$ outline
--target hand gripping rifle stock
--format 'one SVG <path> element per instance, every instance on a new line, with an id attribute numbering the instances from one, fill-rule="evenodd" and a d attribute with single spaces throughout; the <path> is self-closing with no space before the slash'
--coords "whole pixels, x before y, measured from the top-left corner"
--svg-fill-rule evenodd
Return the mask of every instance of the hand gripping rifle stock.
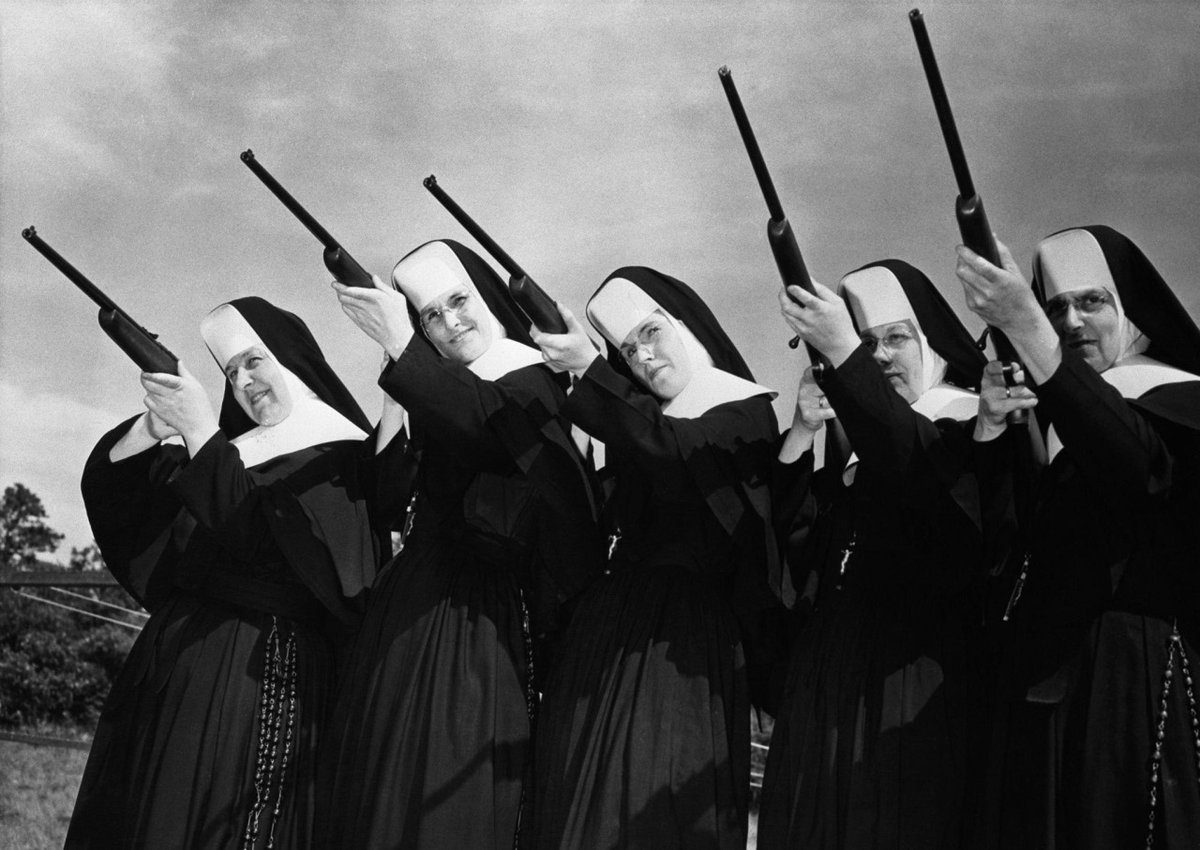
<path id="1" fill-rule="evenodd" d="M 138 324 L 95 285 L 56 251 L 38 236 L 35 228 L 31 226 L 22 231 L 22 236 L 41 254 L 99 306 L 98 322 L 104 331 L 143 371 L 178 375 L 178 358 L 162 344 L 157 341 L 157 337 Z"/>
<path id="2" fill-rule="evenodd" d="M 815 295 L 815 290 L 793 231 L 779 199 L 728 67 L 724 65 L 717 71 L 770 214 L 767 229 L 768 241 L 785 288 L 790 285 L 797 285 Z M 806 346 L 815 379 L 819 382 L 825 368 L 824 358 L 812 346 Z M 789 341 L 790 348 L 798 348 L 799 336 Z"/>
<path id="3" fill-rule="evenodd" d="M 568 330 L 553 299 L 535 282 L 526 273 L 438 184 L 435 175 L 431 175 L 423 180 L 423 185 L 443 206 L 510 275 L 509 287 L 514 299 L 537 328 L 544 333 L 563 334 Z"/>
<path id="4" fill-rule="evenodd" d="M 984 208 L 983 202 L 973 183 L 945 89 L 922 15 L 918 9 L 911 9 L 909 16 L 922 64 L 928 83 L 959 191 L 955 206 L 955 213 L 963 243 L 974 252 L 999 268 L 1001 264 L 997 245 Z M 1010 386 L 1016 386 L 1015 373 L 1020 366 L 1015 350 L 1005 335 L 996 328 L 988 328 L 996 354 L 1003 363 L 1006 383 Z M 1017 410 L 1009 413 L 1008 422 L 1015 424 L 1024 423 L 1027 419 L 1026 411 Z"/>
<path id="5" fill-rule="evenodd" d="M 284 205 L 324 246 L 323 259 L 327 268 L 341 284 L 373 289 L 374 283 L 370 275 L 340 244 L 257 160 L 252 150 L 248 149 L 240 155 L 242 161 Z"/>

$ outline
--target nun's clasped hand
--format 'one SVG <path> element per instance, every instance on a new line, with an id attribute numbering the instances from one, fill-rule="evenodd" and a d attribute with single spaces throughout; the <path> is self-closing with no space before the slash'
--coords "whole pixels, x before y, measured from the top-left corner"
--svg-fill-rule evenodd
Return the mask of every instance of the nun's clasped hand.
<path id="1" fill-rule="evenodd" d="M 545 360 L 555 372 L 568 371 L 576 377 L 580 377 L 598 356 L 599 352 L 579 321 L 569 309 L 558 303 L 557 308 L 567 327 L 567 332 L 563 334 L 544 333 L 531 325 L 531 338 L 541 349 Z"/>
<path id="2" fill-rule="evenodd" d="M 374 289 L 346 286 L 335 280 L 330 284 L 336 293 L 342 310 L 360 330 L 380 345 L 391 359 L 397 359 L 407 346 L 414 332 L 408 318 L 406 299 L 399 291 L 383 282 L 378 276 L 372 275 Z"/>
<path id="3" fill-rule="evenodd" d="M 151 415 L 147 424 L 152 427 L 155 417 L 175 432 L 181 434 L 190 446 L 200 446 L 217 431 L 218 423 L 206 391 L 180 361 L 178 376 L 162 373 L 142 373 L 140 379 L 147 394 L 143 401 Z M 158 436 L 151 427 L 151 435 Z"/>
<path id="4" fill-rule="evenodd" d="M 825 421 L 836 418 L 836 413 L 829 404 L 827 398 L 814 379 L 811 367 L 804 370 L 798 390 L 796 406 L 803 426 L 812 432 L 816 432 L 823 428 Z"/>
<path id="5" fill-rule="evenodd" d="M 978 441 L 990 440 L 1005 430 L 1009 413 L 1015 410 L 1027 410 L 1036 407 L 1038 400 L 1035 392 L 1024 385 L 1025 377 L 1023 370 L 1017 367 L 1015 377 L 1017 385 L 1009 386 L 1004 375 L 1005 364 L 998 361 L 990 361 L 982 373 L 978 416 L 975 433 Z"/>
<path id="6" fill-rule="evenodd" d="M 956 274 L 963 286 L 967 307 L 991 326 L 1007 331 L 1029 326 L 1044 316 L 1031 288 L 1005 245 L 998 240 L 997 245 L 1002 267 L 997 267 L 963 245 L 957 246 Z"/>
<path id="7" fill-rule="evenodd" d="M 833 290 L 813 280 L 815 295 L 795 285 L 779 292 L 781 311 L 789 328 L 805 342 L 829 358 L 836 368 L 861 344 L 844 301 Z"/>
<path id="8" fill-rule="evenodd" d="M 144 422 L 146 430 L 153 439 L 161 441 L 177 435 L 179 432 L 154 413 L 148 410 L 144 416 Z"/>

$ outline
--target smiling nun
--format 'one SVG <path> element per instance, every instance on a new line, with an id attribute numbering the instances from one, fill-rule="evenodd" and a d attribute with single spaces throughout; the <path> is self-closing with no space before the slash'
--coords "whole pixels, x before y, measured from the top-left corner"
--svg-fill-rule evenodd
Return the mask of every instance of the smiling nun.
<path id="1" fill-rule="evenodd" d="M 966 738 L 978 711 L 979 690 L 968 653 L 967 630 L 978 616 L 969 592 L 979 581 L 980 532 L 976 481 L 970 466 L 971 433 L 966 423 L 979 406 L 976 392 L 985 359 L 927 276 L 903 261 L 887 260 L 868 265 L 842 278 L 839 295 L 818 283 L 816 296 L 794 286 L 779 298 L 787 325 L 829 360 L 818 386 L 808 369 L 802 377 L 794 420 L 780 453 L 781 477 L 793 494 L 779 501 L 802 505 L 793 519 L 791 561 L 807 573 L 806 594 L 814 609 L 794 646 L 782 706 L 773 733 L 764 782 L 759 824 L 760 846 L 827 848 L 958 848 L 964 799 Z M 815 472 L 814 437 L 836 417 L 854 453 Z"/>
<path id="2" fill-rule="evenodd" d="M 378 281 L 375 289 L 335 287 L 346 314 L 388 354 L 379 385 L 406 412 L 419 459 L 409 536 L 375 590 L 339 694 L 322 797 L 328 802 L 325 847 L 512 848 L 519 829 L 528 829 L 533 726 L 541 680 L 567 603 L 602 566 L 603 542 L 596 525 L 592 474 L 558 411 L 564 400 L 565 377 L 553 374 L 529 339 L 529 322 L 495 272 L 473 252 L 454 241 L 442 240 L 423 244 L 396 264 L 389 287 Z"/>
<path id="3" fill-rule="evenodd" d="M 227 380 L 219 421 L 202 387 L 181 363 L 179 376 L 143 373 L 147 411 L 104 435 L 87 462 L 81 485 L 89 518 L 106 565 L 150 614 L 103 708 L 70 826 L 66 847 L 308 847 L 312 842 L 316 743 L 332 701 L 336 636 L 354 626 L 365 590 L 372 583 L 385 539 L 373 532 L 371 488 L 378 458 L 366 436 L 371 427 L 299 318 L 253 296 L 224 304 L 205 317 L 200 332 Z M 178 434 L 184 445 L 160 442 Z"/>
<path id="4" fill-rule="evenodd" d="M 1000 269 L 960 247 L 958 272 L 970 307 L 1010 336 L 1032 380 L 1049 461 L 1032 493 L 1018 492 L 1024 520 L 1009 571 L 998 579 L 1010 603 L 997 749 L 992 753 L 988 817 L 980 821 L 981 846 L 1153 847 L 1193 847 L 1200 843 L 1200 712 L 1192 682 L 1200 656 L 1200 570 L 1196 570 L 1200 494 L 1200 331 L 1155 269 L 1131 240 L 1107 226 L 1088 226 L 1055 233 L 1037 246 L 1032 291 L 1005 248 Z M 1011 470 L 1014 437 L 1003 417 L 1012 404 L 999 388 L 978 452 L 1001 470 Z"/>
<path id="5" fill-rule="evenodd" d="M 549 361 L 578 378 L 563 411 L 572 421 L 605 445 L 616 486 L 604 513 L 611 540 L 608 570 L 581 599 L 563 645 L 563 661 L 547 683 L 538 737 L 535 844 L 536 848 L 697 847 L 744 848 L 749 804 L 749 691 L 741 627 L 786 593 L 770 532 L 766 480 L 779 436 L 769 390 L 757 384 L 737 350 L 699 296 L 682 282 L 647 268 L 629 266 L 612 274 L 587 303 L 587 317 L 607 342 L 608 360 L 600 356 L 577 320 L 566 310 L 567 335 L 535 334 Z"/>

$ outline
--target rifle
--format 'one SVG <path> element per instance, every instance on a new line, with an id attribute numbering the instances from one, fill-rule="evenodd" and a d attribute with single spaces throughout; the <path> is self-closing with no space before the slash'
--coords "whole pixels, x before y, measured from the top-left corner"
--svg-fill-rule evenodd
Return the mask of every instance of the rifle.
<path id="1" fill-rule="evenodd" d="M 323 259 L 327 268 L 339 282 L 349 286 L 373 288 L 374 283 L 370 275 L 310 213 L 258 162 L 252 150 L 248 149 L 240 155 L 241 159 L 250 169 L 301 223 L 324 245 Z"/>
<path id="2" fill-rule="evenodd" d="M 85 276 L 38 236 L 35 227 L 29 226 L 22 231 L 22 237 L 99 306 L 98 322 L 104 331 L 143 371 L 178 375 L 178 358 L 157 340 L 157 336 L 138 324 Z"/>
<path id="3" fill-rule="evenodd" d="M 1000 262 L 996 242 L 988 221 L 982 200 L 972 181 L 954 119 L 925 25 L 923 17 L 919 10 L 914 8 L 909 14 L 911 24 L 959 191 L 955 205 L 955 214 L 964 245 L 999 268 Z M 1007 386 L 1016 386 L 1015 371 L 1020 367 L 1019 360 L 1011 343 L 999 329 L 988 327 L 997 357 L 1004 362 L 1004 375 Z M 1024 410 L 1010 412 L 1009 423 L 1020 424 L 1028 420 Z"/>
<path id="4" fill-rule="evenodd" d="M 431 175 L 423 180 L 423 185 L 443 206 L 510 275 L 509 288 L 515 300 L 538 329 L 546 333 L 562 334 L 567 332 L 567 328 L 557 308 L 555 301 L 537 284 L 526 273 L 438 184 L 435 175 Z"/>
<path id="5" fill-rule="evenodd" d="M 767 228 L 768 241 L 784 285 L 797 285 L 809 292 L 816 293 L 791 226 L 783 209 L 728 67 L 724 65 L 717 71 L 769 211 L 770 217 Z M 813 370 L 814 379 L 819 383 L 825 367 L 825 360 L 812 346 L 806 346 Z M 788 344 L 791 349 L 797 348 L 800 340 L 798 336 L 791 339 Z"/>

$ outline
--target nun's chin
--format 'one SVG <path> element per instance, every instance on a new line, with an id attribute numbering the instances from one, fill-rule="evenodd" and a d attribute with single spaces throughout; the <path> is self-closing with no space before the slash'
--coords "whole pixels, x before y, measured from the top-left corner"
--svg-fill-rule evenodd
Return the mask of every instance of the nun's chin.
<path id="1" fill-rule="evenodd" d="M 642 380 L 652 394 L 663 403 L 669 402 L 678 396 L 686 387 L 690 380 L 690 375 L 686 376 L 679 375 L 679 371 L 668 365 L 648 380 Z"/>
<path id="2" fill-rule="evenodd" d="M 897 376 L 889 379 L 889 381 L 896 393 L 910 405 L 914 404 L 920 397 L 921 393 L 916 388 L 912 386 L 901 376 Z"/>
<path id="3" fill-rule="evenodd" d="M 275 402 L 261 405 L 254 409 L 246 411 L 247 415 L 258 425 L 262 427 L 273 427 L 279 425 L 289 417 L 292 411 L 292 407 L 290 403 Z"/>
<path id="4" fill-rule="evenodd" d="M 1086 364 L 1098 373 L 1103 373 L 1113 366 L 1119 359 L 1117 355 L 1119 348 L 1111 336 L 1107 337 L 1097 334 L 1098 338 L 1081 342 L 1067 343 L 1067 346 L 1080 355 Z"/>

